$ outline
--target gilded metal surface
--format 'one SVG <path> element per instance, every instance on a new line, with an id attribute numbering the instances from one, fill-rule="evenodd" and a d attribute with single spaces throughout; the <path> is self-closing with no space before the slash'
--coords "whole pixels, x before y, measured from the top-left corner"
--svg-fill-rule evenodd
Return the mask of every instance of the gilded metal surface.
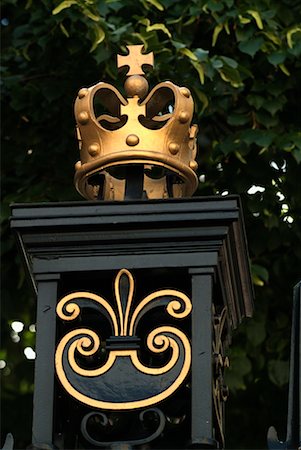
<path id="1" fill-rule="evenodd" d="M 127 74 L 128 76 L 137 75 L 143 75 L 144 71 L 142 70 L 142 66 L 145 65 L 153 67 L 154 61 L 153 52 L 146 54 L 142 54 L 143 45 L 128 45 L 127 48 L 129 52 L 126 56 L 121 55 L 117 55 L 117 67 L 121 69 L 124 65 L 129 67 Z"/>
<path id="2" fill-rule="evenodd" d="M 198 181 L 195 172 L 197 168 L 196 157 L 196 143 L 197 125 L 191 125 L 193 111 L 193 100 L 187 88 L 177 86 L 170 81 L 159 83 L 147 96 L 148 84 L 142 69 L 144 65 L 153 66 L 153 54 L 141 54 L 143 45 L 128 47 L 130 53 L 126 56 L 118 55 L 118 67 L 129 66 L 125 86 L 126 98 L 112 85 L 102 82 L 88 88 L 81 88 L 75 103 L 75 113 L 80 151 L 80 161 L 75 164 L 75 184 L 78 191 L 87 199 L 101 198 L 115 200 L 124 200 L 126 177 L 124 170 L 129 166 L 140 165 L 144 173 L 143 189 L 147 198 L 177 197 L 190 196 L 197 189 Z M 96 104 L 102 104 L 102 112 L 99 114 Z M 101 180 L 96 178 L 102 174 Z M 172 188 L 168 187 L 172 180 Z"/>
<path id="3" fill-rule="evenodd" d="M 185 294 L 177 290 L 165 289 L 157 291 L 147 296 L 133 309 L 134 281 L 131 273 L 124 268 L 117 274 L 114 285 L 115 297 L 117 307 L 115 311 L 107 300 L 95 294 L 84 292 L 78 292 L 67 295 L 57 304 L 57 314 L 63 320 L 72 321 L 78 318 L 81 312 L 81 303 L 84 299 L 96 304 L 105 314 L 109 318 L 114 336 L 119 338 L 118 345 L 124 341 L 123 348 L 108 348 L 106 361 L 99 367 L 91 369 L 83 366 L 83 360 L 98 355 L 101 347 L 101 340 L 97 333 L 87 328 L 79 328 L 71 331 L 62 338 L 57 347 L 55 359 L 56 372 L 60 381 L 68 393 L 81 402 L 94 408 L 116 410 L 127 410 L 150 406 L 159 402 L 170 396 L 183 382 L 189 372 L 191 364 L 191 347 L 188 339 L 182 331 L 173 326 L 164 325 L 154 329 L 147 335 L 146 344 L 150 352 L 160 354 L 165 352 L 169 355 L 168 360 L 162 367 L 147 367 L 140 359 L 140 353 L 138 348 L 126 348 L 128 343 L 134 338 L 140 319 L 150 310 L 158 306 L 165 307 L 166 312 L 173 318 L 181 319 L 186 317 L 190 314 L 192 307 L 191 302 Z M 112 380 L 117 370 L 124 370 L 123 376 L 127 376 L 127 384 L 123 393 L 120 380 L 117 386 Z M 121 287 L 122 282 L 127 282 L 126 297 Z M 90 380 L 90 387 L 86 387 L 84 380 Z M 131 399 L 131 394 L 137 398 Z"/>

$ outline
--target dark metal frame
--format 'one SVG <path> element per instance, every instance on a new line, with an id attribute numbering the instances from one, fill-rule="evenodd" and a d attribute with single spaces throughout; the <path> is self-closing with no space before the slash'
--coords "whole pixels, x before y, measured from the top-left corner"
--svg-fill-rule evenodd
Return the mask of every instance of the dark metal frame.
<path id="1" fill-rule="evenodd" d="M 293 306 L 291 341 L 290 370 L 289 386 L 288 407 L 287 430 L 286 438 L 285 442 L 279 441 L 275 427 L 270 427 L 268 434 L 268 448 L 273 450 L 282 449 L 301 449 L 301 281 L 295 287 L 294 291 Z"/>
<path id="2" fill-rule="evenodd" d="M 228 341 L 232 329 L 237 327 L 243 317 L 251 317 L 253 308 L 253 296 L 245 234 L 239 196 L 223 197 L 210 197 L 148 201 L 140 200 L 118 202 L 89 202 L 38 204 L 17 204 L 12 207 L 11 227 L 16 233 L 33 287 L 37 294 L 37 331 L 33 431 L 33 444 L 37 446 L 41 443 L 53 445 L 54 356 L 56 337 L 56 323 L 55 310 L 57 299 L 57 291 L 61 276 L 71 272 L 82 273 L 105 270 L 134 269 L 181 268 L 189 272 L 191 277 L 193 310 L 192 317 L 192 382 L 191 445 L 197 448 L 216 448 L 217 444 L 214 433 L 212 387 L 212 303 L 227 307 L 227 329 Z"/>

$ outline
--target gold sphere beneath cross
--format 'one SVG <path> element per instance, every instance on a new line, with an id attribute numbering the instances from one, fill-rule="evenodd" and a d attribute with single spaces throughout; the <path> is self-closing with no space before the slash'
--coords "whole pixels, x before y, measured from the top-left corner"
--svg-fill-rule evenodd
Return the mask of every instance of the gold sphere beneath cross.
<path id="1" fill-rule="evenodd" d="M 140 98 L 144 98 L 146 95 L 148 91 L 149 86 L 147 80 L 142 76 L 138 75 L 134 75 L 129 77 L 128 78 L 125 82 L 124 87 L 127 95 L 130 97 L 138 96 Z"/>

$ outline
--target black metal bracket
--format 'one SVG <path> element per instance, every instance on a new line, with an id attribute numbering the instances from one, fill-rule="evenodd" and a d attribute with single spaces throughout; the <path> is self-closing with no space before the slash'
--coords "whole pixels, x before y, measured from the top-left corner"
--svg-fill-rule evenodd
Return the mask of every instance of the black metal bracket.
<path id="1" fill-rule="evenodd" d="M 279 441 L 276 429 L 272 427 L 269 428 L 267 437 L 268 449 L 273 450 L 283 449 L 284 450 L 301 448 L 301 364 L 301 283 L 300 281 L 294 288 L 293 309 L 292 323 L 291 342 L 290 369 L 288 408 L 287 431 L 285 442 Z"/>

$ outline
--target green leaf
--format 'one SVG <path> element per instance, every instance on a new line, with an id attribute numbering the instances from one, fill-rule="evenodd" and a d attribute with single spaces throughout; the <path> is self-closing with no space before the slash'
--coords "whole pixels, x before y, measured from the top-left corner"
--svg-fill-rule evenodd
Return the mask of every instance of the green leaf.
<path id="1" fill-rule="evenodd" d="M 224 7 L 221 1 L 219 0 L 209 0 L 207 3 L 207 7 L 213 12 L 218 12 L 222 11 Z"/>
<path id="2" fill-rule="evenodd" d="M 202 108 L 200 112 L 201 115 L 208 106 L 209 106 L 209 102 L 208 98 L 201 90 L 194 86 L 194 88 L 193 88 L 197 96 L 202 103 L 203 104 Z"/>
<path id="3" fill-rule="evenodd" d="M 63 33 L 66 37 L 69 37 L 70 36 L 67 30 L 63 24 L 64 23 L 60 23 L 60 28 Z"/>
<path id="4" fill-rule="evenodd" d="M 264 286 L 264 282 L 256 275 L 254 275 L 256 274 L 252 275 L 252 280 L 254 284 L 255 285 L 260 287 Z"/>
<path id="5" fill-rule="evenodd" d="M 293 35 L 297 33 L 301 33 L 301 27 L 299 26 L 297 26 L 288 31 L 286 35 L 287 41 L 289 48 L 293 48 Z"/>
<path id="6" fill-rule="evenodd" d="M 256 347 L 263 343 L 266 337 L 266 332 L 265 321 L 264 323 L 265 318 L 264 317 L 256 318 L 256 315 L 252 321 L 247 323 L 246 332 L 247 337 L 249 341 L 252 346 Z"/>
<path id="7" fill-rule="evenodd" d="M 109 60 L 111 53 L 107 47 L 103 45 L 102 46 L 98 46 L 93 53 L 93 57 L 97 63 L 98 65 L 104 62 L 105 61 Z"/>
<path id="8" fill-rule="evenodd" d="M 235 70 L 238 67 L 238 63 L 233 59 L 225 56 L 220 56 L 220 59 L 226 64 L 230 67 L 234 68 Z"/>
<path id="9" fill-rule="evenodd" d="M 254 36 L 254 32 L 253 27 L 237 27 L 235 30 L 235 32 L 236 38 L 238 42 L 243 42 L 253 38 Z"/>
<path id="10" fill-rule="evenodd" d="M 279 51 L 268 55 L 267 58 L 270 63 L 274 65 L 276 65 L 280 64 L 284 62 L 286 58 L 286 56 L 285 52 L 281 51 Z"/>
<path id="11" fill-rule="evenodd" d="M 222 69 L 218 69 L 218 71 L 220 75 L 223 80 L 230 83 L 234 88 L 238 88 L 243 86 L 242 80 L 241 80 L 240 76 L 239 71 L 228 66 L 224 66 Z"/>
<path id="12" fill-rule="evenodd" d="M 236 157 L 241 163 L 246 164 L 247 164 L 247 162 L 243 156 L 242 156 L 240 152 L 236 151 L 234 153 Z"/>
<path id="13" fill-rule="evenodd" d="M 223 61 L 221 59 L 217 58 L 214 56 L 211 60 L 212 65 L 215 69 L 219 69 L 223 67 Z"/>
<path id="14" fill-rule="evenodd" d="M 232 114 L 228 116 L 227 121 L 230 125 L 239 126 L 244 125 L 249 122 L 250 122 L 250 118 L 247 115 L 243 114 Z"/>
<path id="15" fill-rule="evenodd" d="M 258 37 L 258 38 L 251 39 L 247 41 L 241 42 L 240 42 L 239 46 L 238 46 L 241 51 L 242 52 L 247 54 L 253 57 L 261 47 L 264 42 L 264 40 L 262 37 Z"/>
<path id="16" fill-rule="evenodd" d="M 138 38 L 138 42 L 142 42 L 144 45 L 144 51 L 147 52 L 148 48 L 148 43 L 146 39 L 145 38 L 142 33 L 132 33 L 132 36 L 134 36 Z"/>
<path id="17" fill-rule="evenodd" d="M 281 39 L 275 34 L 269 31 L 270 32 L 262 32 L 263 36 L 264 35 L 276 45 L 279 46 L 281 45 Z"/>
<path id="18" fill-rule="evenodd" d="M 281 70 L 285 75 L 290 76 L 290 73 L 286 66 L 283 64 L 279 64 L 279 67 Z"/>
<path id="19" fill-rule="evenodd" d="M 296 42 L 296 40 L 294 46 L 290 49 L 288 50 L 289 54 L 293 56 L 294 57 L 299 57 L 301 54 L 301 39 Z"/>
<path id="20" fill-rule="evenodd" d="M 160 30 L 166 34 L 170 39 L 172 36 L 170 32 L 166 26 L 162 23 L 155 23 L 155 24 L 147 26 L 146 31 L 149 32 L 155 30 Z"/>
<path id="21" fill-rule="evenodd" d="M 147 3 L 149 3 L 157 8 L 159 11 L 163 11 L 164 10 L 164 6 L 157 0 L 146 0 Z"/>
<path id="22" fill-rule="evenodd" d="M 201 82 L 201 84 L 204 84 L 205 78 L 205 74 L 203 65 L 197 61 L 190 60 L 193 66 L 197 71 L 199 75 L 199 78 Z"/>
<path id="23" fill-rule="evenodd" d="M 173 45 L 177 50 L 185 48 L 185 44 L 184 43 L 173 40 L 171 41 Z"/>
<path id="24" fill-rule="evenodd" d="M 283 109 L 283 101 L 280 99 L 282 98 L 276 98 L 272 100 L 267 100 L 265 101 L 263 106 L 264 108 L 265 109 L 270 112 L 272 116 L 273 116 L 279 111 Z"/>
<path id="25" fill-rule="evenodd" d="M 191 16 L 187 21 L 183 23 L 183 27 L 189 27 L 187 26 L 191 25 L 199 19 L 195 16 Z M 182 19 L 182 17 L 181 17 L 177 20 L 181 21 Z"/>
<path id="26" fill-rule="evenodd" d="M 183 54 L 189 58 L 190 60 L 194 61 L 198 61 L 198 59 L 196 55 L 190 50 L 187 48 L 181 48 L 179 51 L 179 53 Z"/>
<path id="27" fill-rule="evenodd" d="M 140 23 L 146 26 L 146 27 L 150 25 L 150 20 L 147 18 L 143 18 L 141 19 L 140 19 L 138 23 Z"/>
<path id="28" fill-rule="evenodd" d="M 98 22 L 100 20 L 100 16 L 97 15 L 93 13 L 90 9 L 86 8 L 83 8 L 82 11 L 85 16 L 96 22 Z"/>
<path id="29" fill-rule="evenodd" d="M 276 385 L 280 387 L 284 386 L 288 382 L 289 374 L 289 365 L 288 361 L 274 360 L 272 360 L 268 362 L 268 372 L 270 380 Z"/>
<path id="30" fill-rule="evenodd" d="M 293 148 L 292 154 L 298 164 L 300 164 L 301 162 L 301 149 L 299 149 L 295 148 L 294 150 Z"/>
<path id="31" fill-rule="evenodd" d="M 215 26 L 212 38 L 212 46 L 214 47 L 217 41 L 219 35 L 223 28 L 223 24 L 219 24 Z"/>
<path id="32" fill-rule="evenodd" d="M 257 110 L 261 108 L 265 101 L 265 97 L 259 95 L 253 94 L 249 94 L 246 99 L 249 104 L 249 105 L 254 106 Z"/>
<path id="33" fill-rule="evenodd" d="M 252 10 L 247 10 L 247 13 L 251 15 L 255 20 L 258 28 L 261 30 L 263 29 L 263 25 L 261 17 L 258 11 Z"/>
<path id="34" fill-rule="evenodd" d="M 229 24 L 227 20 L 224 24 L 224 28 L 227 34 L 230 35 L 231 33 L 230 34 Z"/>
<path id="35" fill-rule="evenodd" d="M 276 126 L 279 125 L 278 119 L 277 116 L 273 117 L 268 113 L 264 111 L 261 110 L 256 113 L 256 121 L 260 124 L 267 128 L 271 128 Z"/>
<path id="36" fill-rule="evenodd" d="M 229 369 L 225 371 L 225 381 L 231 390 L 235 391 L 239 389 L 244 390 L 246 389 L 245 376 L 249 374 L 252 369 L 252 365 L 250 360 L 246 354 L 246 351 L 236 346 L 235 348 L 234 346 L 230 348 L 229 354 L 230 360 L 230 365 Z"/>
<path id="37" fill-rule="evenodd" d="M 290 133 L 290 137 L 293 141 L 296 146 L 300 149 L 301 149 L 301 132 L 297 132 L 293 133 Z"/>
<path id="38" fill-rule="evenodd" d="M 269 279 L 269 274 L 266 268 L 260 265 L 256 264 L 252 264 L 251 268 L 252 274 L 252 275 L 256 275 L 259 278 L 266 283 Z"/>
<path id="39" fill-rule="evenodd" d="M 278 354 L 278 355 L 283 352 L 283 350 L 289 347 L 289 340 L 287 339 L 281 339 L 281 335 L 278 331 L 278 333 L 272 334 L 267 340 L 265 344 L 266 349 L 268 353 L 275 354 L 273 355 Z M 277 323 L 274 324 L 277 326 L 277 330 L 278 328 Z M 287 323 L 287 327 L 291 325 Z"/>
<path id="40" fill-rule="evenodd" d="M 240 136 L 241 140 L 242 140 L 248 144 L 254 143 L 258 145 L 258 146 L 265 147 L 269 146 L 273 141 L 277 135 L 276 134 L 276 133 L 272 131 L 253 129 L 249 130 L 241 131 Z"/>
<path id="41" fill-rule="evenodd" d="M 94 37 L 92 45 L 90 51 L 91 54 L 105 38 L 105 33 L 103 29 L 100 25 L 96 24 L 95 25 L 93 28 L 93 33 Z"/>
<path id="42" fill-rule="evenodd" d="M 63 10 L 68 8 L 75 4 L 77 4 L 79 3 L 75 0 L 66 0 L 62 2 L 61 2 L 57 7 L 52 10 L 52 14 L 55 15 L 59 13 Z"/>
<path id="43" fill-rule="evenodd" d="M 239 20 L 241 24 L 247 24 L 251 22 L 251 19 L 241 16 L 243 15 L 238 15 Z"/>
<path id="44" fill-rule="evenodd" d="M 206 61 L 208 59 L 209 51 L 201 48 L 196 48 L 198 49 L 194 50 L 194 53 L 199 61 Z"/>

